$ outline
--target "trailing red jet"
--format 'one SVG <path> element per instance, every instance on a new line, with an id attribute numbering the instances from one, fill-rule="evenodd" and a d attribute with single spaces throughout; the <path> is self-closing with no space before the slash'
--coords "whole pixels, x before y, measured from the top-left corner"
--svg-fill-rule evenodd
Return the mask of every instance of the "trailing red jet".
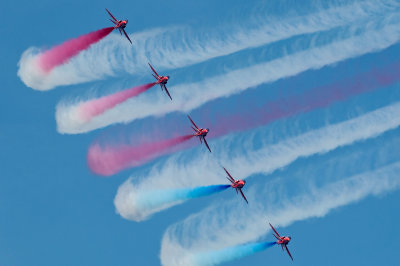
<path id="1" fill-rule="evenodd" d="M 131 44 L 133 43 L 125 31 L 125 28 L 128 22 L 128 20 L 117 20 L 111 13 L 107 8 L 106 10 L 111 17 L 110 21 L 115 24 L 114 29 L 118 29 L 121 35 L 122 35 L 122 31 L 124 34 Z"/>
<path id="2" fill-rule="evenodd" d="M 291 239 L 291 237 L 289 236 L 280 236 L 279 234 L 271 224 L 269 222 L 269 224 L 274 232 L 275 232 L 274 236 L 277 240 L 276 244 L 281 245 L 282 251 L 284 247 L 285 248 L 288 254 L 293 261 L 293 258 L 287 247 Z"/>
<path id="3" fill-rule="evenodd" d="M 160 84 L 162 90 L 165 90 L 170 99 L 172 100 L 172 96 L 171 98 L 170 94 L 167 89 L 166 85 L 169 79 L 169 76 L 162 76 L 158 75 L 158 74 L 155 70 L 150 63 L 148 63 L 153 72 L 154 72 L 153 77 L 155 77 L 157 81 L 156 80 L 156 84 Z"/>
<path id="4" fill-rule="evenodd" d="M 248 202 L 245 196 L 242 191 L 242 189 L 244 186 L 246 182 L 245 180 L 235 180 L 225 168 L 223 166 L 223 168 L 228 176 L 227 179 L 232 183 L 231 187 L 236 189 L 237 194 L 239 191 L 240 193 L 248 205 Z"/>
<path id="5" fill-rule="evenodd" d="M 198 136 L 200 140 L 200 142 L 204 141 L 205 144 L 209 151 L 211 152 L 211 150 L 205 138 L 209 131 L 208 127 L 207 129 L 199 128 L 194 122 L 188 114 L 188 117 L 193 125 L 192 128 L 195 132 L 195 135 L 193 136 Z"/>

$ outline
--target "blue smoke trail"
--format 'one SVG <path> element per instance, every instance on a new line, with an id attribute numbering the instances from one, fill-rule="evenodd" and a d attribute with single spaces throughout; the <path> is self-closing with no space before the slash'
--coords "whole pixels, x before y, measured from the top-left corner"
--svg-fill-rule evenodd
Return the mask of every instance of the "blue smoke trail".
<path id="1" fill-rule="evenodd" d="M 219 250 L 215 251 L 206 252 L 198 253 L 192 258 L 193 264 L 197 266 L 208 266 L 215 265 L 245 257 L 264 250 L 276 244 L 276 242 L 264 242 L 260 243 L 254 243 L 239 245 Z"/>
<path id="2" fill-rule="evenodd" d="M 216 193 L 220 192 L 232 186 L 229 185 L 212 185 L 210 186 L 196 187 L 192 188 L 174 189 L 157 190 L 149 192 L 141 193 L 139 192 L 136 203 L 143 209 L 157 209 L 163 206 L 171 206 L 179 203 L 186 200 L 197 198 L 210 195 Z"/>
<path id="3" fill-rule="evenodd" d="M 129 181 L 120 187 L 114 201 L 118 213 L 125 218 L 139 222 L 147 219 L 155 213 L 161 211 L 190 199 L 206 196 L 220 192 L 232 186 L 230 185 L 214 185 L 197 187 L 174 189 L 158 189 L 152 190 L 142 189 L 139 187 L 134 187 L 132 183 Z"/>

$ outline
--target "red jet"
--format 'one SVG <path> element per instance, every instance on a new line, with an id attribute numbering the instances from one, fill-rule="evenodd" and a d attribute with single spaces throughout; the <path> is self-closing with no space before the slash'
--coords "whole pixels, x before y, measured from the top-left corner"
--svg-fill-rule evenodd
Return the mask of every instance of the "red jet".
<path id="1" fill-rule="evenodd" d="M 248 205 L 248 202 L 245 196 L 242 191 L 242 189 L 244 186 L 246 182 L 245 180 L 237 180 L 233 179 L 233 178 L 228 171 L 224 168 L 224 169 L 228 176 L 227 179 L 232 183 L 231 187 L 236 189 L 237 194 L 239 191 L 246 202 Z"/>
<path id="2" fill-rule="evenodd" d="M 198 136 L 200 140 L 201 144 L 203 139 L 206 146 L 210 152 L 211 152 L 210 148 L 205 138 L 209 131 L 208 127 L 207 129 L 199 128 L 194 122 L 188 114 L 188 117 L 193 125 L 192 128 L 194 130 L 196 134 L 193 136 Z"/>
<path id="3" fill-rule="evenodd" d="M 160 84 L 162 90 L 166 89 L 165 90 L 170 99 L 172 100 L 172 98 L 169 93 L 166 86 L 168 79 L 169 81 L 169 76 L 159 76 L 157 72 L 155 70 L 150 63 L 148 63 L 150 67 L 154 73 L 155 74 L 151 74 L 157 79 L 156 84 Z"/>
<path id="4" fill-rule="evenodd" d="M 281 245 L 282 251 L 284 247 L 285 248 L 288 254 L 293 261 L 293 258 L 287 247 L 291 239 L 291 237 L 289 236 L 280 236 L 279 234 L 271 224 L 269 222 L 269 224 L 275 233 L 274 236 L 277 240 L 276 244 Z"/>
<path id="5" fill-rule="evenodd" d="M 115 24 L 114 29 L 118 29 L 121 35 L 122 35 L 122 31 L 124 34 L 131 44 L 132 44 L 132 42 L 131 40 L 125 31 L 126 30 L 124 30 L 128 22 L 128 20 L 117 20 L 111 13 L 108 9 L 105 10 L 108 12 L 112 19 L 109 20 L 113 23 Z"/>

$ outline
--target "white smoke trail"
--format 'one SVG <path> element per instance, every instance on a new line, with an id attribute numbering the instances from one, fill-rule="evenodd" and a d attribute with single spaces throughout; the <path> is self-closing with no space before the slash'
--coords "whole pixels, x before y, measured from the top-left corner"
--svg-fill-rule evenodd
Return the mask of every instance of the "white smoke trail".
<path id="1" fill-rule="evenodd" d="M 71 134 L 83 133 L 115 123 L 125 123 L 150 116 L 161 116 L 167 113 L 178 111 L 188 112 L 211 100 L 236 94 L 264 83 L 273 82 L 279 79 L 295 75 L 310 69 L 316 69 L 354 57 L 384 49 L 394 44 L 400 40 L 400 17 L 398 13 L 387 17 L 382 21 L 368 24 L 364 29 L 368 31 L 357 36 L 338 40 L 323 46 L 310 48 L 310 49 L 292 54 L 267 62 L 240 69 L 196 83 L 178 85 L 173 88 L 174 98 L 172 102 L 161 93 L 156 95 L 144 94 L 119 105 L 89 122 L 82 120 L 78 110 L 81 102 L 73 103 L 64 101 L 58 104 L 56 112 L 57 127 L 59 132 Z"/>
<path id="2" fill-rule="evenodd" d="M 200 34 L 194 34 L 190 29 L 183 27 L 171 27 L 163 29 L 155 29 L 129 35 L 134 42 L 133 46 L 126 42 L 122 42 L 120 36 L 111 36 L 73 59 L 67 64 L 56 69 L 48 75 L 44 75 L 35 68 L 34 60 L 39 51 L 37 48 L 29 48 L 23 54 L 19 63 L 18 75 L 27 86 L 40 90 L 48 90 L 57 86 L 75 84 L 102 79 L 109 76 L 113 76 L 122 71 L 132 74 L 148 70 L 147 62 L 157 62 L 158 68 L 174 68 L 183 67 L 205 61 L 213 58 L 231 54 L 244 49 L 260 46 L 297 35 L 306 34 L 325 30 L 359 21 L 361 23 L 376 17 L 382 16 L 399 8 L 399 3 L 392 0 L 380 1 L 369 1 L 357 2 L 346 5 L 333 5 L 327 9 L 303 16 L 294 16 L 295 12 L 290 12 L 290 17 L 276 17 L 272 19 L 265 19 L 265 15 L 258 19 L 253 27 L 234 26 L 230 25 L 229 28 L 222 28 L 217 32 Z M 220 32 L 230 32 L 226 35 Z"/>
<path id="3" fill-rule="evenodd" d="M 190 216 L 183 221 L 169 227 L 163 236 L 161 250 L 161 264 L 167 266 L 199 265 L 199 255 L 218 249 L 225 248 L 253 241 L 262 237 L 268 232 L 266 217 L 276 226 L 286 226 L 294 222 L 315 217 L 323 217 L 333 209 L 356 202 L 370 195 L 378 195 L 400 188 L 400 161 L 372 171 L 360 174 L 316 188 L 312 186 L 302 194 L 290 198 L 285 195 L 275 193 L 279 190 L 279 186 L 274 186 L 270 184 L 256 194 L 268 195 L 267 198 L 279 198 L 276 204 L 258 204 L 237 211 L 232 201 L 225 204 L 216 204 L 196 214 Z"/>
<path id="4" fill-rule="evenodd" d="M 317 129 L 272 145 L 263 144 L 257 149 L 246 148 L 244 152 L 242 146 L 233 150 L 225 147 L 231 147 L 232 143 L 242 143 L 246 147 L 251 147 L 252 140 L 248 137 L 248 143 L 243 143 L 233 136 L 214 143 L 214 156 L 222 161 L 225 165 L 229 165 L 229 171 L 235 176 L 243 178 L 259 173 L 268 174 L 291 163 L 297 159 L 319 153 L 324 153 L 352 143 L 374 137 L 400 126 L 400 103 L 396 103 L 389 106 L 378 109 L 347 121 Z M 186 160 L 184 164 L 180 162 L 186 157 L 186 153 L 170 157 L 163 165 L 154 168 L 146 175 L 138 178 L 132 177 L 120 186 L 114 201 L 117 212 L 123 217 L 131 220 L 140 221 L 152 214 L 170 207 L 166 206 L 145 212 L 136 207 L 135 203 L 132 199 L 145 192 L 160 189 L 183 188 L 214 184 L 220 184 L 223 179 L 223 171 L 218 172 L 214 170 L 221 168 L 214 160 L 210 160 L 210 155 L 206 153 L 196 155 L 196 159 Z"/>

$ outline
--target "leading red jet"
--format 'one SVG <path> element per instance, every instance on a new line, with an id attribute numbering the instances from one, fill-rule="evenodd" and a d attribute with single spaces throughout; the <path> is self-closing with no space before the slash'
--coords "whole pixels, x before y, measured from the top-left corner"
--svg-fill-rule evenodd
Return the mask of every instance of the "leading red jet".
<path id="1" fill-rule="evenodd" d="M 131 40 L 125 31 L 126 30 L 124 30 L 128 22 L 128 20 L 117 20 L 111 13 L 107 8 L 106 10 L 111 17 L 110 21 L 115 24 L 114 29 L 118 29 L 121 35 L 122 35 L 122 31 L 124 34 L 131 44 L 132 44 L 132 42 Z"/>
<path id="2" fill-rule="evenodd" d="M 288 254 L 293 261 L 293 258 L 287 247 L 291 239 L 291 237 L 289 236 L 280 236 L 279 234 L 271 224 L 269 222 L 269 224 L 275 233 L 274 236 L 277 240 L 276 244 L 281 245 L 282 251 L 284 247 L 285 248 Z"/>
<path id="3" fill-rule="evenodd" d="M 242 193 L 242 188 L 243 188 L 246 182 L 245 180 L 235 180 L 225 168 L 223 166 L 223 168 L 228 176 L 227 179 L 232 183 L 231 187 L 236 189 L 237 194 L 239 191 L 246 202 L 248 205 L 248 202 L 243 192 Z"/>
<path id="4" fill-rule="evenodd" d="M 167 89 L 166 85 L 169 79 L 169 76 L 162 76 L 158 75 L 158 74 L 155 70 L 150 63 L 148 63 L 153 72 L 154 72 L 153 77 L 155 77 L 157 81 L 156 80 L 156 84 L 160 84 L 162 90 L 166 89 L 165 90 L 170 99 L 172 100 L 172 96 L 171 98 L 170 94 Z"/>
<path id="5" fill-rule="evenodd" d="M 188 117 L 193 125 L 192 128 L 195 132 L 195 135 L 193 136 L 198 136 L 200 140 L 201 144 L 203 139 L 206 146 L 211 153 L 211 150 L 205 138 L 209 131 L 208 127 L 207 129 L 199 128 L 194 122 L 188 114 Z"/>

